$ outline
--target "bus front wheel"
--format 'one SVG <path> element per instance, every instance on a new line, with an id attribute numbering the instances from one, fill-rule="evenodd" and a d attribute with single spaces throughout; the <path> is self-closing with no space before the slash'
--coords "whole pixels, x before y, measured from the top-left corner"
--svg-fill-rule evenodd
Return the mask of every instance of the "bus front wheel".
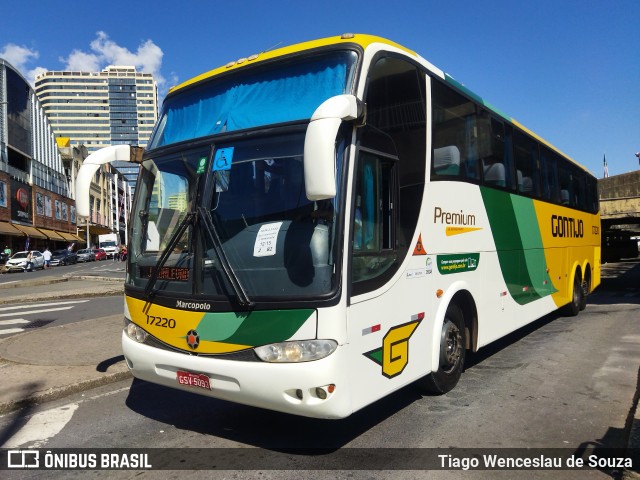
<path id="1" fill-rule="evenodd" d="M 465 358 L 466 333 L 465 329 L 464 318 L 462 311 L 457 305 L 451 304 L 447 309 L 445 316 L 441 333 L 440 343 L 439 366 L 437 372 L 432 372 L 420 380 L 421 387 L 431 393 L 442 394 L 449 392 L 455 387 L 459 380 L 463 370 Z"/>

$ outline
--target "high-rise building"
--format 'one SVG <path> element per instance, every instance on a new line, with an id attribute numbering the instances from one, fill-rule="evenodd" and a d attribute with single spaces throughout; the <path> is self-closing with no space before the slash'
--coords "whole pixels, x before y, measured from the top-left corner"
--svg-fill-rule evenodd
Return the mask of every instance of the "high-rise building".
<path id="1" fill-rule="evenodd" d="M 158 115 L 158 101 L 157 86 L 151 74 L 137 72 L 135 67 L 123 66 L 110 66 L 100 72 L 48 71 L 37 76 L 35 83 L 35 92 L 39 99 L 56 135 L 70 138 L 72 146 L 82 144 L 86 146 L 89 153 L 107 146 L 126 144 L 145 147 L 147 143 Z"/>

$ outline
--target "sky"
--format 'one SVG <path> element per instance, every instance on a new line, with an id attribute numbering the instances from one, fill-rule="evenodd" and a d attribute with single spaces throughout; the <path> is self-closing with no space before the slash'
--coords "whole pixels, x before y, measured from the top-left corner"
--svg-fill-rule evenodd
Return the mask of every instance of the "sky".
<path id="1" fill-rule="evenodd" d="M 382 0 L 305 2 L 281 0 L 260 1 L 186 0 L 175 2 L 140 0 L 111 0 L 107 2 L 68 0 L 61 2 L 0 0 L 0 7 L 6 16 L 0 34 L 0 56 L 19 70 L 31 83 L 37 74 L 47 70 L 78 70 L 99 71 L 109 65 L 132 65 L 155 76 L 162 98 L 171 86 L 239 58 L 294 43 L 350 32 L 382 36 L 413 50 L 509 116 L 514 118 L 601 178 L 605 155 L 610 176 L 637 170 L 640 166 L 635 153 L 640 151 L 640 0 L 544 0 L 528 1 L 488 0 Z"/>

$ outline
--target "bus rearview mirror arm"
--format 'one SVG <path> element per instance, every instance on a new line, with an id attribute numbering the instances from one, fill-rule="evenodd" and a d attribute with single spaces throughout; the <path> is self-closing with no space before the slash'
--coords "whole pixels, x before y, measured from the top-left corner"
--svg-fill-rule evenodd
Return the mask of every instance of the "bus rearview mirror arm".
<path id="1" fill-rule="evenodd" d="M 99 168 L 103 165 L 116 161 L 124 161 L 136 163 L 142 163 L 143 148 L 127 145 L 117 145 L 105 147 L 90 154 L 83 162 L 81 167 L 78 172 L 76 180 L 76 212 L 79 217 L 90 217 L 90 184 L 92 179 Z"/>
<path id="2" fill-rule="evenodd" d="M 364 125 L 365 115 L 365 104 L 354 96 L 345 94 L 332 97 L 323 102 L 315 111 L 307 128 L 304 147 L 304 174 L 306 194 L 308 199 L 312 201 L 334 198 L 336 194 L 336 136 L 343 121 L 357 121 L 360 125 Z"/>

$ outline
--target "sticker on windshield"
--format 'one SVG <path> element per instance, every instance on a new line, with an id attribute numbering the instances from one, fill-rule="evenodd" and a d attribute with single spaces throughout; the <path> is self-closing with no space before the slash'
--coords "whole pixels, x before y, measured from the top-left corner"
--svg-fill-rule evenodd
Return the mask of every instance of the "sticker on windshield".
<path id="1" fill-rule="evenodd" d="M 257 235 L 254 247 L 254 257 L 272 256 L 276 254 L 276 249 L 278 234 L 283 222 L 276 222 L 262 225 Z"/>
<path id="2" fill-rule="evenodd" d="M 225 148 L 221 148 L 216 151 L 213 163 L 213 171 L 226 170 L 230 170 L 232 162 L 234 150 L 234 147 L 229 147 Z"/>
<path id="3" fill-rule="evenodd" d="M 206 166 L 207 157 L 201 157 L 199 161 L 196 173 L 199 174 L 200 174 L 204 173 Z"/>

